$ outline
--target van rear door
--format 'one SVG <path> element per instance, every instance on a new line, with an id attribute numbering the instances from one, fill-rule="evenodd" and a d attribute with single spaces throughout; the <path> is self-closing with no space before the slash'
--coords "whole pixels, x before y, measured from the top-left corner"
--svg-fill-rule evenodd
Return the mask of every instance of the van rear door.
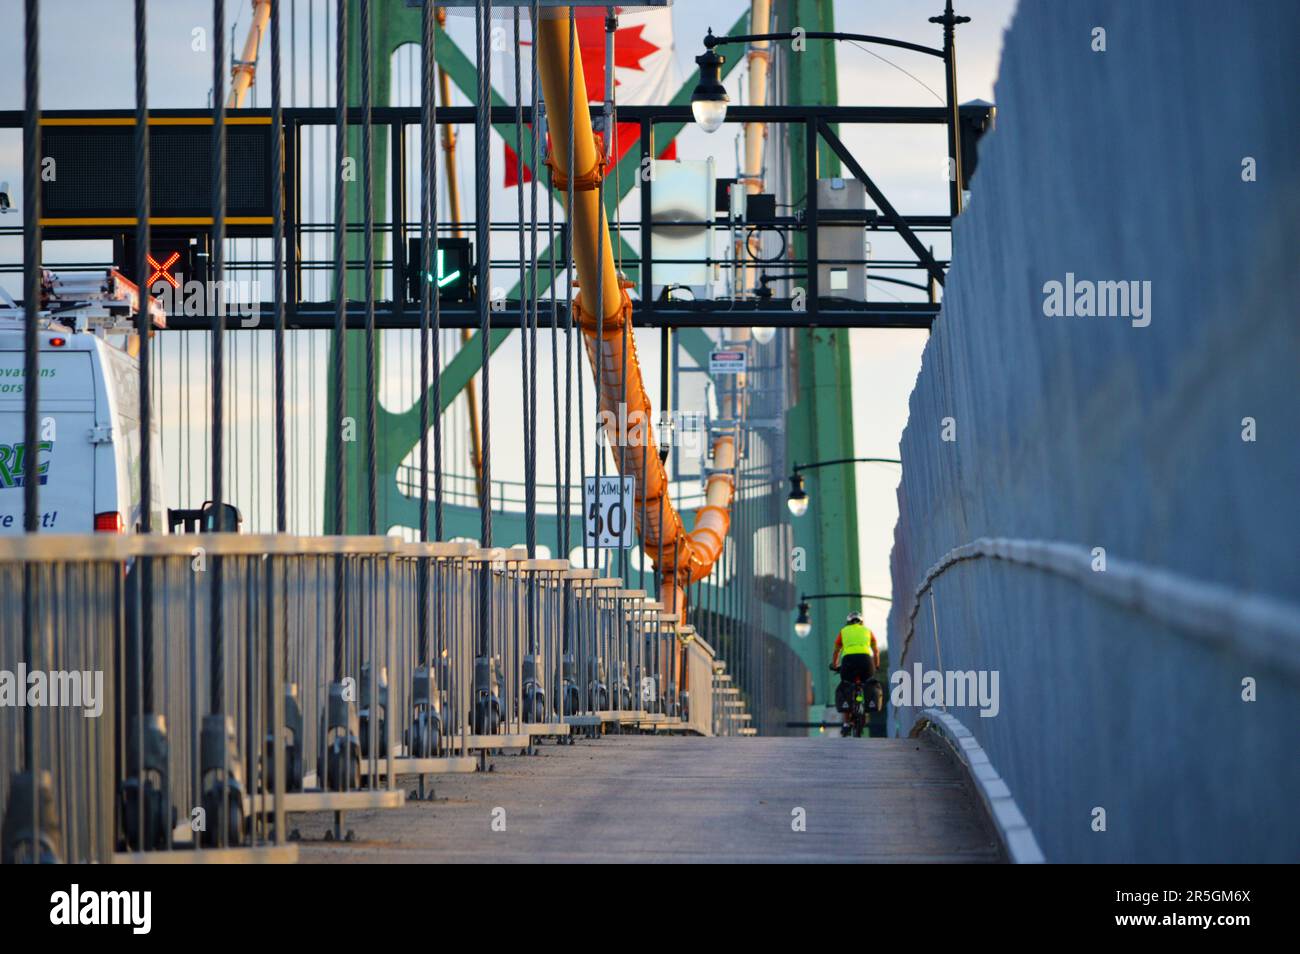
<path id="1" fill-rule="evenodd" d="M 94 530 L 95 446 L 91 441 L 96 423 L 96 381 L 91 350 L 41 350 L 37 457 L 39 472 L 39 531 L 46 533 L 88 533 Z M 23 533 L 23 463 L 26 452 L 23 439 L 24 371 L 22 350 L 0 350 L 0 535 Z"/>

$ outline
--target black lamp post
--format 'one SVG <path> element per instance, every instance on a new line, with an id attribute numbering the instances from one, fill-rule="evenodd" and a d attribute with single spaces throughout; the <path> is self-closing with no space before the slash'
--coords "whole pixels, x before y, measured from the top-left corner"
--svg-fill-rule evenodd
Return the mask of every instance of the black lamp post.
<path id="1" fill-rule="evenodd" d="M 807 511 L 810 499 L 805 487 L 801 471 L 848 463 L 884 463 L 901 465 L 901 460 L 892 458 L 864 457 L 862 458 L 847 458 L 797 465 L 793 468 L 790 478 L 791 488 L 787 497 L 787 506 L 793 516 L 800 517 Z"/>
<path id="2" fill-rule="evenodd" d="M 707 132 L 714 132 L 724 123 L 729 99 L 721 82 L 721 67 L 726 60 L 715 52 L 715 48 L 722 45 L 768 41 L 820 39 L 837 41 L 842 40 L 906 49 L 943 59 L 945 65 L 948 142 L 951 175 L 950 188 L 950 211 L 954 217 L 961 212 L 962 196 L 960 124 L 956 82 L 955 25 L 971 22 L 969 17 L 954 15 L 952 0 L 946 0 L 944 13 L 928 21 L 943 26 L 943 48 L 939 49 L 895 39 L 880 36 L 832 31 L 798 31 L 730 36 L 715 36 L 710 29 L 704 41 L 706 53 L 695 59 L 700 68 L 700 82 L 692 95 L 692 110 L 698 124 Z"/>
<path id="3" fill-rule="evenodd" d="M 801 594 L 798 608 L 798 612 L 794 625 L 795 634 L 800 638 L 805 638 L 811 633 L 812 627 L 811 610 L 810 601 L 815 600 L 844 598 L 845 599 L 869 599 L 887 602 L 893 602 L 890 598 L 877 595 L 860 593 L 828 593 L 826 594 Z"/>
<path id="4" fill-rule="evenodd" d="M 706 52 L 695 59 L 700 71 L 700 80 L 691 97 L 692 110 L 695 120 L 705 132 L 712 133 L 720 127 L 725 119 L 729 98 L 721 78 L 721 69 L 725 62 L 725 58 L 713 50 L 713 35 L 710 29 L 705 41 Z"/>
<path id="5" fill-rule="evenodd" d="M 811 625 L 810 604 L 805 599 L 801 598 L 799 605 L 799 609 L 794 626 L 795 633 L 800 638 L 805 638 L 811 633 Z"/>
<path id="6" fill-rule="evenodd" d="M 791 489 L 787 497 L 787 505 L 791 514 L 796 517 L 802 516 L 808 508 L 809 498 L 804 486 L 803 476 L 796 472 L 790 476 Z"/>

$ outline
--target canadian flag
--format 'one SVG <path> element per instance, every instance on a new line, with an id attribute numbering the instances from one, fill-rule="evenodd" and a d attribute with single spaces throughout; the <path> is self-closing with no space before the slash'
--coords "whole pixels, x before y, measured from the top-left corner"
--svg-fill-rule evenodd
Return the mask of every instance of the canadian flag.
<path id="1" fill-rule="evenodd" d="M 683 79 L 675 57 L 671 10 L 666 8 L 639 12 L 619 13 L 614 40 L 614 64 L 615 100 L 618 105 L 665 104 L 680 89 Z M 575 29 L 585 77 L 588 100 L 603 104 L 606 78 L 605 8 L 575 6 Z M 639 143 L 639 124 L 618 122 L 615 129 L 613 152 L 616 162 Z M 531 101 L 530 75 L 531 65 L 527 58 L 533 50 L 532 39 L 525 34 L 521 64 L 524 74 L 520 81 L 525 104 Z M 505 188 L 519 185 L 519 159 L 509 145 L 505 145 Z M 502 88 L 507 101 L 514 101 L 513 54 L 507 54 L 500 74 L 505 80 Z M 670 141 L 657 158 L 671 159 L 676 157 L 675 144 Z M 526 183 L 532 179 L 532 171 L 526 160 L 523 167 L 523 178 Z"/>

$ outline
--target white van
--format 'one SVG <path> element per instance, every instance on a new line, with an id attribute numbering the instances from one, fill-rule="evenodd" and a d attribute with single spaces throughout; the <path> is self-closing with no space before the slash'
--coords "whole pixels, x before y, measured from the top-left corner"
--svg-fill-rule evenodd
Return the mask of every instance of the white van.
<path id="1" fill-rule="evenodd" d="M 112 271 L 93 276 L 109 302 L 97 301 L 84 308 L 67 308 L 69 291 L 88 285 L 80 275 L 68 282 L 50 275 L 47 284 L 65 307 L 54 315 L 39 315 L 39 418 L 38 423 L 39 533 L 134 532 L 141 523 L 139 484 L 140 434 L 138 418 L 139 372 L 137 359 L 127 352 L 132 318 L 124 313 L 122 296 L 135 287 Z M 22 534 L 24 523 L 24 330 L 26 315 L 0 290 L 0 534 Z M 162 491 L 160 448 L 156 415 L 152 415 L 152 526 L 155 532 L 167 532 L 167 510 Z"/>

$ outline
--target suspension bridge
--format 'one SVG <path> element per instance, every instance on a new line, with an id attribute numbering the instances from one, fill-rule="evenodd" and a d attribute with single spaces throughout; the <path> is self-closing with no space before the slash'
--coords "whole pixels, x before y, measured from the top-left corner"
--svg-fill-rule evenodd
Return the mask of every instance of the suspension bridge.
<path id="1" fill-rule="evenodd" d="M 207 102 L 162 109 L 150 66 L 150 3 L 132 3 L 133 109 L 49 108 L 42 94 L 62 28 L 38 0 L 23 0 L 22 108 L 0 112 L 0 179 L 0 282 L 0 843 L 4 862 L 783 861 L 1293 861 L 1300 623 L 1291 552 L 1300 461 L 1283 385 L 1300 344 L 1281 310 L 1295 219 L 1277 219 L 1285 187 L 1241 170 L 1284 167 L 1297 134 L 1256 114 L 1280 111 L 1291 74 L 1264 9 L 1154 23 L 1146 5 L 1021 3 L 1005 36 L 997 104 L 959 99 L 957 44 L 971 19 L 944 2 L 898 37 L 838 30 L 831 0 L 752 0 L 700 37 L 676 34 L 670 2 L 566 6 L 546 0 L 208 3 L 193 36 Z M 856 330 L 929 332 L 900 450 L 855 447 Z M 890 607 L 861 739 L 840 737 L 845 697 L 829 667 L 840 619 L 871 601 Z M 900 473 L 890 593 L 863 593 L 857 465 Z M 842 44 L 898 60 L 928 78 L 929 105 L 841 105 L 835 51 Z M 902 129 L 921 143 L 905 160 L 944 169 L 940 208 L 911 209 L 882 185 L 885 156 L 847 145 Z M 1237 64 L 1230 83 L 1210 83 L 1220 68 L 1149 83 L 1130 46 L 1096 47 L 1095 22 L 1141 42 L 1163 69 L 1213 33 Z M 1125 314 L 1053 318 L 1038 290 L 1068 274 L 1124 290 Z M 1177 214 L 1209 191 L 1230 193 L 1194 249 Z M 1185 168 L 1157 162 L 1159 135 L 1184 138 Z M 1163 173 L 1122 172 L 1108 136 Z M 689 75 L 678 68 L 673 44 L 701 50 Z M 1197 124 L 1206 102 L 1224 119 L 1215 137 Z"/>

